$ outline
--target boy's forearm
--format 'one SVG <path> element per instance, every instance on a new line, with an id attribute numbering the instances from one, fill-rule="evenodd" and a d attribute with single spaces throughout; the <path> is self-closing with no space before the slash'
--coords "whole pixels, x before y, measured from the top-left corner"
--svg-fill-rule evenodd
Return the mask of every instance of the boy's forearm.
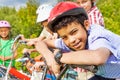
<path id="1" fill-rule="evenodd" d="M 109 50 L 105 49 L 102 49 L 98 50 L 83 50 L 74 52 L 66 53 L 68 54 L 63 54 L 62 58 L 59 60 L 63 63 L 69 64 L 73 64 L 88 65 L 99 65 L 104 64 L 107 60 L 110 54 Z"/>
<path id="2" fill-rule="evenodd" d="M 49 54 L 51 53 L 52 55 L 52 53 L 49 49 L 47 45 L 42 41 L 40 41 L 36 43 L 35 46 L 36 50 L 40 53 L 45 57 Z"/>

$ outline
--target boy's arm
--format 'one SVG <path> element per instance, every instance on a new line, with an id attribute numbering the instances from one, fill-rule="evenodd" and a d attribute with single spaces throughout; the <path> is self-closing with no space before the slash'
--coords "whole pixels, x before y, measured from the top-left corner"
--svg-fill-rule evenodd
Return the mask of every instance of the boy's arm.
<path id="1" fill-rule="evenodd" d="M 45 38 L 44 43 L 45 43 L 47 47 L 54 48 L 56 48 L 55 44 L 55 40 L 57 39 L 48 39 L 50 38 L 46 39 Z"/>
<path id="2" fill-rule="evenodd" d="M 111 53 L 109 49 L 105 48 L 99 48 L 95 50 L 82 50 L 78 51 L 70 52 L 67 54 L 63 54 L 60 60 L 60 62 L 68 64 L 73 64 L 88 65 L 100 65 L 105 63 L 110 55 L 110 53 Z"/>
<path id="3" fill-rule="evenodd" d="M 31 54 L 32 52 L 36 52 L 38 51 L 34 48 L 35 49 L 30 49 L 24 48 L 22 52 L 23 53 L 29 52 L 27 53 Z"/>
<path id="4" fill-rule="evenodd" d="M 58 73 L 59 73 L 59 69 L 60 67 L 56 62 L 54 58 L 54 56 L 53 52 L 50 51 L 48 47 L 48 45 L 53 46 L 55 45 L 51 44 L 50 43 L 51 42 L 53 43 L 52 39 L 50 42 L 49 40 L 49 43 L 50 44 L 46 44 L 44 41 L 40 41 L 35 44 L 35 47 L 38 52 L 41 53 L 41 54 L 45 59 L 47 63 L 47 65 L 48 65 L 50 69 L 52 69 L 55 74 Z"/>

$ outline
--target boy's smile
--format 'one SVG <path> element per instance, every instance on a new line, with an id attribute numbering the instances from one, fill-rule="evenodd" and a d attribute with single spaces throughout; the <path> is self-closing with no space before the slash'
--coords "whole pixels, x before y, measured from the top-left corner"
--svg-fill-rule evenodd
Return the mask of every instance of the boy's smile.
<path id="1" fill-rule="evenodd" d="M 73 23 L 69 24 L 68 25 L 63 27 L 57 31 L 60 36 L 63 40 L 67 46 L 70 46 L 68 47 L 74 50 L 80 50 L 85 49 L 86 42 L 87 38 L 87 35 L 86 30 L 81 26 L 83 25 L 81 25 L 76 22 L 71 22 Z"/>

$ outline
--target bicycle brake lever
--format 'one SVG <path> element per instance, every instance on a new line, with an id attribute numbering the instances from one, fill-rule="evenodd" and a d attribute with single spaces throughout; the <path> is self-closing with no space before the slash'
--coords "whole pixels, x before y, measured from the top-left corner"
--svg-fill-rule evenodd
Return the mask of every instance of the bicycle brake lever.
<path id="1" fill-rule="evenodd" d="M 20 40 L 19 39 L 19 43 L 22 44 L 26 44 L 27 42 L 28 41 Z"/>
<path id="2" fill-rule="evenodd" d="M 27 58 L 20 58 L 15 60 L 18 62 L 25 62 L 29 59 Z"/>

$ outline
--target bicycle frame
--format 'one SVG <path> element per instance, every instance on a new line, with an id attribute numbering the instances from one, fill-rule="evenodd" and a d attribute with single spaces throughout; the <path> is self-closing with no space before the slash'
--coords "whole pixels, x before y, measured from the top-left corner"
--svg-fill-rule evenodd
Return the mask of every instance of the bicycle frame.
<path id="1" fill-rule="evenodd" d="M 37 73 L 39 74 L 39 73 L 42 73 L 39 76 L 41 76 L 39 80 L 45 80 L 45 79 L 48 79 L 51 78 L 52 80 L 56 80 L 55 75 L 51 71 L 48 74 L 49 69 L 45 60 L 41 55 L 40 62 L 44 62 L 44 65 L 41 65 L 39 67 L 40 68 L 40 71 L 37 72 L 36 70 L 32 70 L 32 74 Z M 24 62 L 28 62 L 29 61 L 31 64 L 33 64 L 34 66 L 35 62 L 37 62 L 34 59 L 30 57 L 30 54 L 27 52 L 24 53 L 23 60 L 22 60 L 22 58 L 21 58 L 21 63 L 25 58 L 27 61 L 24 61 Z M 34 77 L 34 75 L 31 76 Z M 32 80 L 34 80 L 33 78 Z M 27 59 L 26 58 L 27 58 Z M 52 75 L 51 75 L 52 74 Z M 36 75 L 35 75 L 36 76 Z M 42 75 L 42 76 L 41 75 Z"/>
<path id="2" fill-rule="evenodd" d="M 48 68 L 45 60 L 41 57 L 43 61 L 44 60 L 45 65 L 42 67 L 44 71 L 42 76 L 42 80 L 45 80 L 46 75 Z M 32 58 L 30 58 L 30 56 L 28 52 L 26 52 L 25 54 L 24 52 L 24 57 L 27 57 L 32 64 L 35 64 L 35 60 Z"/>
<path id="3" fill-rule="evenodd" d="M 87 70 L 93 73 L 96 73 L 97 71 L 97 67 L 96 66 L 82 65 L 74 65 L 64 64 L 62 67 L 62 69 L 60 73 L 56 78 L 55 80 L 61 80 L 61 79 L 67 70 L 67 69 L 71 67 L 74 68 L 79 67 Z M 47 73 L 47 72 L 49 69 L 46 62 L 44 58 L 41 59 L 43 60 L 45 65 L 44 65 L 42 79 L 40 80 L 45 80 Z M 24 53 L 24 55 L 28 58 L 30 59 L 28 60 L 32 61 L 30 62 L 34 64 L 35 63 L 33 59 L 31 58 L 30 57 L 29 53 Z"/>

